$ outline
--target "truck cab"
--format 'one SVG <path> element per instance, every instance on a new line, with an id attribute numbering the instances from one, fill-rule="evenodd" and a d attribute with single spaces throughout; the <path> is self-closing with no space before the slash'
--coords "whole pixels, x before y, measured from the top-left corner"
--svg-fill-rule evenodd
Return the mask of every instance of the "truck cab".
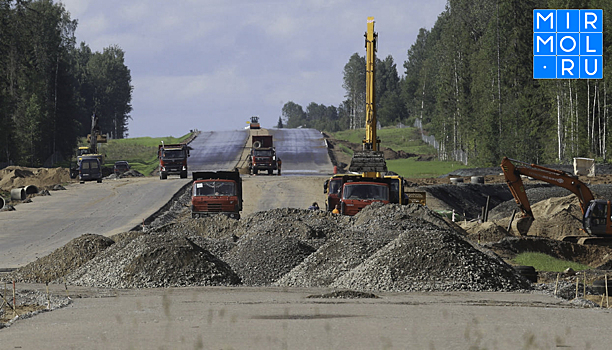
<path id="1" fill-rule="evenodd" d="M 360 178 L 355 181 L 345 182 L 342 186 L 340 200 L 340 211 L 342 215 L 347 215 L 351 216 L 355 215 L 368 205 L 375 202 L 381 202 L 385 204 L 390 203 L 390 185 L 385 181 L 376 181 L 379 179 L 371 178 Z"/>
<path id="2" fill-rule="evenodd" d="M 235 219 L 239 219 L 242 208 L 242 188 L 241 179 L 238 171 L 220 171 L 216 172 L 193 172 L 193 179 L 191 206 L 192 218 L 198 218 L 218 214 L 222 214 Z"/>
<path id="3" fill-rule="evenodd" d="M 160 179 L 167 179 L 167 175 L 180 175 L 181 178 L 187 178 L 188 171 L 187 162 L 187 157 L 189 157 L 189 150 L 187 145 L 183 144 L 177 144 L 165 145 L 162 143 L 158 149 L 158 156 L 160 163 Z"/>

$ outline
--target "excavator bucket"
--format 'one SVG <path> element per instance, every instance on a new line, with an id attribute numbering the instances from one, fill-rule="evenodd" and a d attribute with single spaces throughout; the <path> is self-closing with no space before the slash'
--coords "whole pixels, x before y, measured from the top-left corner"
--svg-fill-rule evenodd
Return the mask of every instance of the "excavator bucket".
<path id="1" fill-rule="evenodd" d="M 513 220 L 511 224 L 511 231 L 515 233 L 517 233 L 521 236 L 526 236 L 535 218 L 527 216 L 523 217 Z"/>
<path id="2" fill-rule="evenodd" d="M 349 167 L 349 171 L 354 172 L 360 173 L 371 172 L 387 172 L 387 168 L 386 163 L 383 152 L 379 151 L 360 151 L 358 152 L 354 152 L 354 154 Z"/>

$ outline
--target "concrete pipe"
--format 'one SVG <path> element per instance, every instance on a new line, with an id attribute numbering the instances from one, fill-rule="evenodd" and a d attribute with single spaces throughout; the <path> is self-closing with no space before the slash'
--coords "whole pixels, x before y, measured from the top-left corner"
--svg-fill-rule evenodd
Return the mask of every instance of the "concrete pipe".
<path id="1" fill-rule="evenodd" d="M 4 208 L 5 204 L 5 201 L 3 197 L 0 197 L 0 210 Z"/>
<path id="2" fill-rule="evenodd" d="M 11 199 L 14 200 L 25 200 L 26 198 L 26 193 L 24 188 L 17 188 L 11 190 Z"/>
<path id="3" fill-rule="evenodd" d="M 463 178 L 450 178 L 451 185 L 452 184 L 464 183 L 463 182 Z"/>
<path id="4" fill-rule="evenodd" d="M 472 176 L 471 179 L 471 183 L 474 184 L 484 184 L 485 182 L 485 180 L 483 176 Z"/>
<path id="5" fill-rule="evenodd" d="M 39 193 L 39 189 L 34 185 L 29 185 L 24 187 L 26 195 L 34 194 L 38 194 Z"/>

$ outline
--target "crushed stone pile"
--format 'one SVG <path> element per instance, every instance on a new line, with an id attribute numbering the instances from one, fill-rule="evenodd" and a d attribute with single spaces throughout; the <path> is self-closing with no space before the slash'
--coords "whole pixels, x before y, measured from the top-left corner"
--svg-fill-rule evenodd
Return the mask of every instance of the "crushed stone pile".
<path id="1" fill-rule="evenodd" d="M 447 221 L 430 209 L 414 204 L 406 206 L 373 204 L 354 217 L 343 217 L 326 212 L 297 209 L 276 209 L 245 216 L 239 221 L 217 216 L 200 219 L 192 219 L 183 214 L 173 223 L 152 227 L 145 233 L 120 235 L 115 238 L 115 243 L 56 281 L 92 287 L 129 288 L 216 285 L 265 286 L 269 285 L 309 287 L 314 286 L 363 291 L 510 291 L 530 289 L 530 284 L 497 256 L 474 245 L 464 238 L 465 232 L 455 224 Z M 74 251 L 64 250 L 65 256 L 61 257 L 58 249 L 55 260 L 73 259 Z M 51 276 L 39 276 L 48 280 Z"/>
<path id="2" fill-rule="evenodd" d="M 11 275 L 16 280 L 28 283 L 40 283 L 49 282 L 60 278 L 68 274 L 89 261 L 115 243 L 112 239 L 99 235 L 89 234 L 85 234 L 72 240 L 65 245 L 46 256 L 38 259 L 17 270 Z"/>
<path id="3" fill-rule="evenodd" d="M 139 288 L 162 287 L 232 285 L 239 284 L 240 280 L 227 264 L 194 243 L 186 237 L 154 235 L 142 235 L 132 240 L 126 239 L 114 245 L 66 277 L 66 281 L 71 284 L 94 287 L 125 288 Z"/>

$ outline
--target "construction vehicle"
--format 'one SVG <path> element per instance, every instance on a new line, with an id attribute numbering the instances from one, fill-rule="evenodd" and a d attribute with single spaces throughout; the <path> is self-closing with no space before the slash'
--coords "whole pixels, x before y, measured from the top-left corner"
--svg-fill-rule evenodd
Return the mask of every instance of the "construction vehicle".
<path id="1" fill-rule="evenodd" d="M 324 184 L 324 192 L 327 193 L 326 209 L 331 212 L 338 203 L 342 215 L 354 215 L 366 206 L 374 202 L 405 204 L 411 202 L 410 197 L 405 191 L 403 178 L 396 175 L 382 175 L 388 171 L 384 155 L 380 150 L 380 140 L 377 136 L 377 125 L 375 99 L 375 68 L 377 35 L 374 31 L 374 17 L 367 17 L 367 30 L 365 34 L 366 58 L 366 133 L 362 143 L 362 151 L 354 152 L 349 168 L 350 172 L 360 174 L 334 176 Z M 419 193 L 419 198 L 425 197 L 424 193 Z"/>
<path id="2" fill-rule="evenodd" d="M 273 135 L 252 135 L 252 146 L 251 151 L 248 157 L 249 166 L 251 174 L 256 175 L 261 171 L 267 171 L 268 175 L 272 175 L 275 170 L 278 171 L 278 161 L 276 155 L 275 148 L 273 144 Z"/>
<path id="3" fill-rule="evenodd" d="M 249 124 L 249 128 L 252 129 L 260 129 L 261 127 L 259 121 L 259 117 L 257 116 L 252 116 L 250 121 Z"/>
<path id="4" fill-rule="evenodd" d="M 380 140 L 377 136 L 377 125 L 375 101 L 375 53 L 377 49 L 376 45 L 378 34 L 374 32 L 374 17 L 368 17 L 367 22 L 367 31 L 365 35 L 366 58 L 366 135 L 362 142 L 363 149 L 354 153 L 349 166 L 349 171 L 353 172 L 362 173 L 364 177 L 369 177 L 376 178 L 381 177 L 381 173 L 387 171 L 387 167 L 383 152 L 380 151 Z"/>
<path id="5" fill-rule="evenodd" d="M 561 240 L 584 244 L 597 244 L 608 245 L 612 244 L 612 217 L 611 202 L 607 200 L 595 199 L 593 194 L 586 184 L 579 180 L 578 176 L 562 171 L 520 161 L 504 157 L 501 163 L 501 167 L 507 183 L 514 198 L 521 212 L 520 217 L 513 220 L 511 226 L 513 230 L 521 235 L 526 235 L 535 219 L 522 181 L 522 176 L 528 177 L 546 182 L 553 185 L 565 188 L 577 196 L 583 216 L 582 221 L 582 229 L 587 235 L 566 236 Z"/>
<path id="6" fill-rule="evenodd" d="M 103 143 L 107 143 L 107 136 L 101 134 L 98 124 L 98 118 L 95 113 L 92 115 L 91 128 L 91 132 L 87 136 L 87 141 L 90 146 L 79 146 L 77 152 L 76 161 L 73 160 L 70 169 L 70 178 L 76 178 L 79 173 L 80 164 L 83 158 L 97 158 L 102 166 L 103 166 L 105 157 L 99 150 L 98 144 Z"/>
<path id="7" fill-rule="evenodd" d="M 160 180 L 167 179 L 167 175 L 180 175 L 180 178 L 187 178 L 188 171 L 187 160 L 189 156 L 189 147 L 185 144 L 171 144 L 165 145 L 163 141 L 158 147 L 159 169 Z"/>
<path id="8" fill-rule="evenodd" d="M 226 215 L 231 218 L 239 219 L 242 208 L 242 184 L 240 175 L 237 169 L 233 171 L 201 172 L 195 172 L 192 174 L 193 180 L 192 191 L 191 208 L 192 218 L 197 218 L 210 215 L 221 214 Z"/>

